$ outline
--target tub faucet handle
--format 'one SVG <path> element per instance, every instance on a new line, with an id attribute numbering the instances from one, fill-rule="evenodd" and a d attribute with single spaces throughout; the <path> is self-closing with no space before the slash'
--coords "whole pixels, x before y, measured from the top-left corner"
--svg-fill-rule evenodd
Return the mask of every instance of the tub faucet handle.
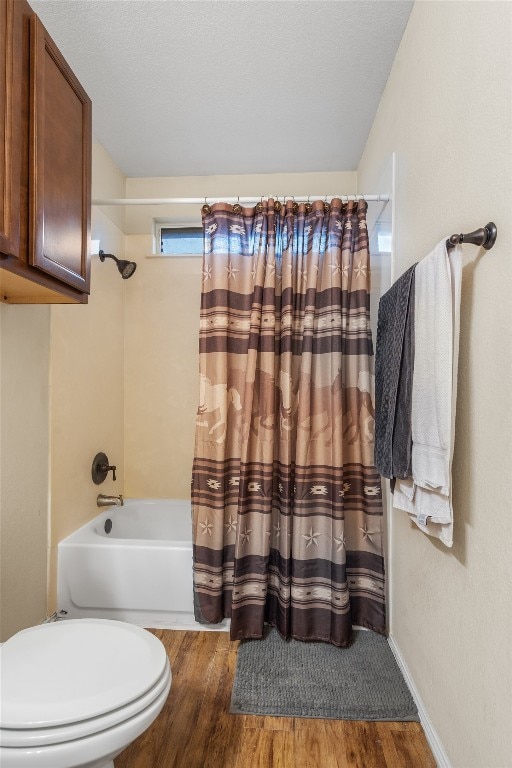
<path id="1" fill-rule="evenodd" d="M 102 463 L 98 464 L 98 470 L 106 475 L 107 475 L 109 471 L 112 471 L 113 475 L 113 481 L 116 481 L 116 466 L 114 465 L 110 465 L 107 463 Z"/>
<path id="2" fill-rule="evenodd" d="M 105 480 L 109 471 L 112 471 L 113 475 L 113 480 L 116 481 L 116 465 L 110 465 L 108 458 L 104 453 L 100 452 L 94 457 L 92 467 L 92 478 L 95 484 L 100 484 Z"/>

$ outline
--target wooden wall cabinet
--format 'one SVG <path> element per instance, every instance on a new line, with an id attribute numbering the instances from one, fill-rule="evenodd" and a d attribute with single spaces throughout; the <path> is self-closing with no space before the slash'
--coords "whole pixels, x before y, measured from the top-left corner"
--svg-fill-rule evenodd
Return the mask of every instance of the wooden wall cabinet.
<path id="1" fill-rule="evenodd" d="M 89 258 L 91 191 L 91 102 L 41 22 L 24 0 L 0 0 L 0 193 L 0 300 L 14 303 L 86 303 L 89 291 L 90 273 Z"/>
<path id="2" fill-rule="evenodd" d="M 21 6 L 13 0 L 2 0 L 0 7 L 0 253 L 19 257 L 20 237 L 20 181 L 21 159 L 21 78 L 13 76 L 20 71 L 21 53 Z"/>

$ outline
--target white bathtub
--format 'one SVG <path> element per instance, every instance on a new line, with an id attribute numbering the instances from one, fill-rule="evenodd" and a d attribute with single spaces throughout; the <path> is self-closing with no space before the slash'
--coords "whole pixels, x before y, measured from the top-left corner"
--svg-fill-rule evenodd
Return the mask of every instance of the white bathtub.
<path id="1" fill-rule="evenodd" d="M 218 625 L 201 625 L 194 621 L 193 606 L 191 509 L 190 501 L 170 500 L 126 499 L 123 507 L 111 507 L 58 544 L 58 610 L 66 611 L 66 618 L 97 617 L 128 621 L 144 627 L 182 629 L 227 629 L 228 622 Z"/>

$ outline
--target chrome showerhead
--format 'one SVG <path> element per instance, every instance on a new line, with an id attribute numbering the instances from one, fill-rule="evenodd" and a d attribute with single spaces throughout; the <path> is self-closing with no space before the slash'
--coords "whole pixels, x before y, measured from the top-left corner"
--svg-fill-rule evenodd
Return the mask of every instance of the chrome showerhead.
<path id="1" fill-rule="evenodd" d="M 135 262 L 131 262 L 126 260 L 121 260 L 111 254 L 107 254 L 100 250 L 98 254 L 101 262 L 104 262 L 106 258 L 111 258 L 116 262 L 118 269 L 123 279 L 127 279 L 132 276 L 136 269 L 137 265 Z"/>

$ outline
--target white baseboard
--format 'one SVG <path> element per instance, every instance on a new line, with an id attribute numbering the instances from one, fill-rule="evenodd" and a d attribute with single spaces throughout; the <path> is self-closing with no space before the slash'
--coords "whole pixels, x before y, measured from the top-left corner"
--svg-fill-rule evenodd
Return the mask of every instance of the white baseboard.
<path id="1" fill-rule="evenodd" d="M 429 745 L 432 752 L 438 768 L 451 768 L 450 762 L 439 737 L 428 715 L 427 711 L 414 682 L 406 663 L 396 642 L 392 636 L 388 636 L 389 645 L 404 677 L 418 710 L 419 718 Z"/>

